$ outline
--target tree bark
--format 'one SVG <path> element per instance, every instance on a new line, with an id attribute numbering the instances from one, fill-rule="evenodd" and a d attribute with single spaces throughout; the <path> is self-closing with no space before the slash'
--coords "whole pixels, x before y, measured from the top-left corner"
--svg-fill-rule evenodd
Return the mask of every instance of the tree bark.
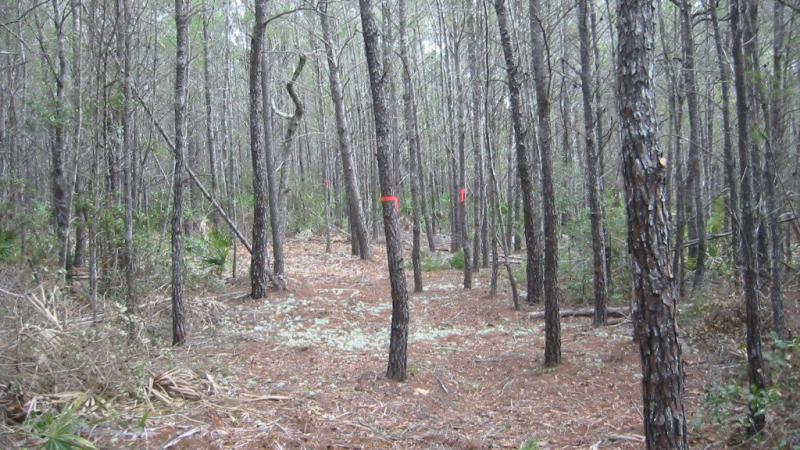
<path id="1" fill-rule="evenodd" d="M 545 34 L 540 0 L 529 0 L 529 8 L 533 74 L 537 101 L 538 137 L 541 166 L 542 195 L 544 214 L 544 237 L 545 241 L 544 258 L 544 285 L 545 307 L 547 317 L 545 335 L 545 366 L 554 366 L 560 363 L 561 357 L 559 304 L 558 295 L 558 236 L 552 161 L 550 118 L 550 72 L 545 72 L 545 63 L 550 63 L 544 59 Z"/>
<path id="2" fill-rule="evenodd" d="M 205 124 L 206 144 L 209 160 L 209 169 L 211 181 L 211 193 L 215 198 L 219 198 L 219 176 L 215 138 L 212 127 L 213 120 L 212 115 L 212 107 L 211 84 L 209 68 L 209 30 L 210 12 L 206 10 L 203 13 L 202 23 L 203 41 L 203 79 L 205 110 Z M 222 223 L 218 214 L 214 211 L 211 218 L 216 229 L 222 228 Z M 208 6 L 204 0 L 203 8 L 207 10 Z"/>
<path id="3" fill-rule="evenodd" d="M 176 58 L 175 69 L 176 73 L 174 93 L 175 149 L 174 148 L 175 164 L 173 176 L 173 211 L 171 223 L 172 265 L 172 319 L 173 345 L 182 345 L 185 341 L 185 315 L 183 297 L 183 251 L 182 222 L 185 143 L 185 119 L 187 98 L 187 80 L 188 76 L 187 47 L 188 22 L 187 18 L 185 0 L 175 0 L 176 48 Z"/>
<path id="4" fill-rule="evenodd" d="M 720 75 L 722 102 L 721 106 L 723 125 L 723 149 L 725 180 L 728 193 L 726 215 L 728 215 L 731 228 L 730 253 L 733 263 L 734 270 L 738 270 L 740 254 L 739 247 L 739 221 L 736 216 L 739 209 L 738 188 L 736 184 L 736 161 L 734 156 L 731 137 L 732 133 L 730 114 L 730 74 L 726 54 L 723 50 L 723 42 L 720 30 L 716 5 L 711 5 L 710 12 L 714 37 L 714 43 L 717 56 L 717 64 Z"/>
<path id="5" fill-rule="evenodd" d="M 131 55 L 130 34 L 131 26 L 128 0 L 116 0 L 118 24 L 117 50 L 122 60 L 122 94 L 123 98 L 121 116 L 123 164 L 123 189 L 124 215 L 124 236 L 125 248 L 124 255 L 126 286 L 126 305 L 128 314 L 135 314 L 137 307 L 134 276 L 135 260 L 133 237 L 133 207 L 131 167 L 132 161 L 131 102 Z"/>
<path id="6" fill-rule="evenodd" d="M 595 118 L 592 102 L 592 69 L 591 56 L 589 50 L 589 32 L 587 24 L 588 7 L 587 0 L 578 0 L 578 25 L 580 45 L 580 55 L 581 65 L 580 74 L 583 103 L 585 146 L 586 196 L 589 210 L 592 241 L 593 264 L 594 310 L 593 324 L 598 327 L 606 324 L 608 296 L 606 285 L 607 274 L 605 268 L 605 241 L 603 233 L 603 220 L 600 202 L 598 168 Z"/>
<path id="7" fill-rule="evenodd" d="M 387 371 L 387 378 L 402 382 L 406 376 L 409 309 L 402 252 L 397 221 L 398 217 L 394 202 L 390 198 L 399 194 L 393 190 L 395 185 L 389 161 L 391 148 L 386 103 L 386 88 L 378 41 L 378 30 L 373 13 L 371 0 L 359 0 L 363 37 L 371 90 L 374 122 L 377 147 L 376 151 L 382 199 L 384 230 L 386 241 L 388 265 L 392 297 L 392 314 L 389 359 Z"/>
<path id="8" fill-rule="evenodd" d="M 781 339 L 788 340 L 791 336 L 784 319 L 783 291 L 782 287 L 783 267 L 783 251 L 782 232 L 779 223 L 780 214 L 782 209 L 779 205 L 775 188 L 780 182 L 777 159 L 784 146 L 783 99 L 784 93 L 783 89 L 784 19 L 784 7 L 782 3 L 776 1 L 773 6 L 773 63 L 770 128 L 770 137 L 771 143 L 767 147 L 764 172 L 766 208 L 768 212 L 769 233 L 771 240 L 771 251 L 770 296 L 772 308 L 772 323 L 774 331 Z"/>
<path id="9" fill-rule="evenodd" d="M 688 449 L 686 421 L 683 400 L 684 388 L 684 372 L 675 319 L 676 304 L 674 286 L 669 263 L 669 212 L 664 199 L 667 162 L 657 147 L 657 124 L 654 87 L 654 2 L 647 0 L 619 0 L 617 13 L 618 45 L 617 75 L 623 174 L 625 187 L 629 246 L 634 295 L 640 320 L 636 324 L 642 366 L 643 416 L 647 449 Z"/>
<path id="10" fill-rule="evenodd" d="M 743 36 L 748 35 L 748 20 L 740 20 L 740 4 L 738 0 L 729 0 L 732 49 L 732 56 L 734 68 L 734 84 L 736 96 L 736 111 L 737 115 L 740 191 L 743 294 L 746 312 L 746 345 L 748 360 L 748 377 L 751 391 L 762 392 L 766 385 L 766 377 L 764 371 L 761 336 L 761 323 L 757 288 L 758 280 L 756 265 L 756 250 L 755 215 L 753 203 L 753 171 L 751 155 L 753 143 L 750 138 L 747 75 L 745 71 L 745 55 L 743 51 Z M 752 402 L 749 406 L 749 433 L 754 434 L 764 429 L 766 416 Z M 745 15 L 748 0 L 743 0 Z"/>
<path id="11" fill-rule="evenodd" d="M 410 185 L 412 204 L 412 261 L 414 280 L 414 292 L 423 292 L 423 285 L 421 263 L 421 238 L 419 186 L 420 174 L 417 157 L 419 145 L 417 131 L 417 123 L 413 103 L 413 85 L 411 77 L 411 69 L 408 58 L 408 43 L 406 27 L 406 0 L 400 0 L 398 8 L 399 20 L 399 47 L 400 57 L 403 69 L 402 78 L 404 91 L 403 95 L 406 138 L 409 151 L 409 165 Z"/>
<path id="12" fill-rule="evenodd" d="M 689 119 L 688 168 L 689 184 L 688 188 L 691 192 L 694 215 L 692 220 L 693 234 L 697 239 L 697 244 L 689 250 L 696 260 L 692 289 L 693 293 L 698 291 L 703 281 L 706 249 L 705 234 L 704 206 L 702 198 L 701 158 L 700 115 L 698 99 L 698 88 L 695 73 L 695 48 L 693 36 L 691 6 L 689 0 L 681 0 L 680 10 L 681 18 L 681 38 L 683 50 L 683 70 Z"/>
<path id="13" fill-rule="evenodd" d="M 541 279 L 533 268 L 538 266 L 539 249 L 536 237 L 537 229 L 534 219 L 533 209 L 534 199 L 533 187 L 528 159 L 526 130 L 523 124 L 522 97 L 520 86 L 518 68 L 513 51 L 509 30 L 505 0 L 494 0 L 494 6 L 497 14 L 499 30 L 506 68 L 514 139 L 517 160 L 516 165 L 521 186 L 523 206 L 524 228 L 526 243 L 527 267 L 527 298 L 529 302 L 538 302 L 541 298 Z"/>
<path id="14" fill-rule="evenodd" d="M 265 191 L 263 143 L 261 92 L 261 85 L 264 30 L 266 26 L 266 6 L 267 0 L 254 0 L 255 6 L 255 14 L 250 49 L 249 81 L 250 149 L 253 174 L 254 206 L 253 241 L 253 248 L 250 271 L 251 283 L 251 298 L 258 299 L 265 297 L 267 292 L 267 225 L 266 221 L 267 207 L 267 196 Z"/>
<path id="15" fill-rule="evenodd" d="M 362 201 L 357 182 L 352 147 L 349 136 L 349 131 L 345 112 L 343 94 L 338 59 L 334 50 L 328 15 L 328 0 L 321 0 L 319 6 L 320 21 L 323 34 L 329 72 L 329 81 L 334 108 L 337 134 L 341 158 L 343 176 L 351 221 L 355 234 L 354 238 L 358 245 L 358 253 L 362 260 L 371 260 L 372 252 Z"/>

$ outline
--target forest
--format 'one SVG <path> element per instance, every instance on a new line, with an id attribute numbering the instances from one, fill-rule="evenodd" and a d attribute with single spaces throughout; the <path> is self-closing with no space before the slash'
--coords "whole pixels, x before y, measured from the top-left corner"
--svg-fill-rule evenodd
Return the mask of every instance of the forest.
<path id="1" fill-rule="evenodd" d="M 680 449 L 693 448 L 800 449 L 800 25 L 799 0 L 0 0 L 0 448 L 83 449 L 319 448 L 336 449 Z"/>

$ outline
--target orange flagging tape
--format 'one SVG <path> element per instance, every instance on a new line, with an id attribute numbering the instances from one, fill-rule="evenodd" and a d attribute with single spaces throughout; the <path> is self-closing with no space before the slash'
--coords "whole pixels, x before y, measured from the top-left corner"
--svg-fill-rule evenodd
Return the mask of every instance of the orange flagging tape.
<path id="1" fill-rule="evenodd" d="M 394 202 L 395 206 L 395 210 L 399 212 L 400 208 L 399 201 L 398 197 L 394 196 L 385 196 L 381 197 L 381 203 L 390 202 Z"/>
<path id="2" fill-rule="evenodd" d="M 462 189 L 459 189 L 459 193 L 460 203 L 464 203 L 465 202 L 466 192 L 464 188 L 460 188 Z"/>

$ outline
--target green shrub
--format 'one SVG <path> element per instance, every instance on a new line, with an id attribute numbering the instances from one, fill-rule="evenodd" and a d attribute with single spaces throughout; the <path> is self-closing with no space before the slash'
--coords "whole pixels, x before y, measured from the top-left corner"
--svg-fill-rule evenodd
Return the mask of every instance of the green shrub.
<path id="1" fill-rule="evenodd" d="M 449 264 L 451 268 L 456 269 L 463 270 L 465 266 L 464 252 L 461 250 L 452 255 L 452 256 L 449 260 Z"/>
<path id="2" fill-rule="evenodd" d="M 448 258 L 443 258 L 434 253 L 435 254 L 430 254 L 423 257 L 421 263 L 421 268 L 423 272 L 429 272 L 441 270 L 445 270 L 450 268 L 450 263 Z"/>

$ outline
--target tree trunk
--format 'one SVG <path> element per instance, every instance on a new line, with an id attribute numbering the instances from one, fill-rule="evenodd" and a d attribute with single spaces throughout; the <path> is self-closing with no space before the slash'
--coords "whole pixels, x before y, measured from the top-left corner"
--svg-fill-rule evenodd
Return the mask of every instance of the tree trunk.
<path id="1" fill-rule="evenodd" d="M 514 138 L 517 160 L 516 164 L 521 185 L 524 221 L 524 230 L 526 242 L 527 266 L 527 283 L 528 301 L 538 302 L 541 297 L 541 280 L 531 272 L 533 267 L 538 267 L 537 259 L 539 254 L 537 241 L 535 238 L 536 228 L 533 211 L 533 189 L 528 158 L 526 131 L 523 121 L 522 98 L 518 76 L 518 65 L 515 59 L 508 26 L 507 12 L 504 0 L 494 0 L 494 6 L 497 14 L 500 37 L 506 68 Z"/>
<path id="2" fill-rule="evenodd" d="M 599 180 L 597 172 L 596 128 L 594 122 L 595 118 L 592 102 L 592 72 L 591 57 L 589 51 L 589 32 L 587 24 L 587 13 L 588 9 L 587 0 L 578 0 L 578 25 L 580 44 L 580 57 L 581 63 L 580 76 L 584 110 L 585 156 L 586 186 L 587 203 L 589 208 L 592 242 L 594 294 L 594 314 L 593 325 L 598 326 L 605 325 L 608 296 L 606 285 L 607 274 L 605 268 L 605 241 L 603 233 L 603 219 L 601 211 L 599 191 Z"/>
<path id="3" fill-rule="evenodd" d="M 122 94 L 123 98 L 121 115 L 122 137 L 123 169 L 124 234 L 125 250 L 124 254 L 126 287 L 126 305 L 128 314 L 135 314 L 137 307 L 134 279 L 135 258 L 133 240 L 133 208 L 131 166 L 132 162 L 131 123 L 131 55 L 130 34 L 131 26 L 128 0 L 116 0 L 118 23 L 118 53 L 121 57 L 123 62 L 122 85 Z"/>
<path id="4" fill-rule="evenodd" d="M 335 115 L 337 133 L 339 144 L 346 195 L 349 206 L 350 218 L 355 233 L 354 237 L 358 244 L 360 258 L 366 260 L 371 259 L 372 251 L 363 206 L 356 179 L 355 167 L 345 111 L 338 59 L 334 50 L 327 9 L 329 0 L 321 0 L 319 7 L 320 20 L 326 52 L 329 71 L 329 80 Z"/>
<path id="5" fill-rule="evenodd" d="M 419 184 L 421 178 L 417 159 L 419 143 L 416 130 L 417 125 L 413 102 L 413 86 L 411 78 L 411 69 L 408 59 L 408 42 L 406 32 L 406 0 L 400 0 L 398 9 L 399 19 L 400 57 L 403 69 L 402 78 L 404 91 L 403 95 L 405 127 L 409 153 L 409 165 L 412 205 L 412 262 L 414 278 L 414 292 L 423 292 L 421 261 L 421 242 Z"/>
<path id="6" fill-rule="evenodd" d="M 692 289 L 693 293 L 699 289 L 703 281 L 706 251 L 704 209 L 702 198 L 701 160 L 700 129 L 700 115 L 698 99 L 698 88 L 695 73 L 695 53 L 692 22 L 691 5 L 688 0 L 683 0 L 680 6 L 681 22 L 681 38 L 683 50 L 683 70 L 689 119 L 688 165 L 689 189 L 692 196 L 691 201 L 693 205 L 694 213 L 692 224 L 697 241 L 697 245 L 690 249 L 690 253 L 694 256 L 696 261 Z"/>
<path id="7" fill-rule="evenodd" d="M 175 146 L 174 152 L 175 160 L 175 166 L 173 176 L 173 211 L 171 224 L 172 264 L 172 319 L 173 345 L 182 345 L 185 341 L 185 317 L 183 297 L 183 254 L 182 221 L 185 143 L 185 119 L 187 98 L 187 80 L 188 76 L 187 47 L 188 22 L 186 12 L 185 0 L 175 0 L 176 48 L 176 58 L 175 69 L 176 73 L 174 94 Z"/>
<path id="8" fill-rule="evenodd" d="M 469 37 L 467 50 L 468 56 L 469 85 L 472 94 L 469 111 L 472 120 L 471 129 L 471 137 L 474 158 L 473 163 L 473 172 L 474 182 L 472 191 L 473 213 L 473 225 L 472 270 L 476 271 L 480 268 L 481 242 L 481 228 L 483 220 L 483 205 L 484 197 L 482 141 L 481 134 L 482 106 L 482 86 L 479 80 L 479 66 L 478 49 L 479 41 L 476 20 L 477 14 L 473 0 L 468 0 L 466 4 L 466 26 Z"/>
<path id="9" fill-rule="evenodd" d="M 550 71 L 545 72 L 544 46 L 546 38 L 544 30 L 540 0 L 529 0 L 532 61 L 537 102 L 539 152 L 541 161 L 542 196 L 544 213 L 544 236 L 545 240 L 544 259 L 544 284 L 545 308 L 547 317 L 545 335 L 545 366 L 556 366 L 561 359 L 559 301 L 558 296 L 558 236 L 552 161 L 550 118 L 550 88 L 551 80 Z M 547 64 L 549 69 L 549 54 Z"/>
<path id="10" fill-rule="evenodd" d="M 783 74 L 784 32 L 784 7 L 782 3 L 776 1 L 773 6 L 774 13 L 773 18 L 773 72 L 772 85 L 770 138 L 771 142 L 767 147 L 764 172 L 766 208 L 768 212 L 769 233 L 771 240 L 771 251 L 770 296 L 772 308 L 772 319 L 773 329 L 780 338 L 786 340 L 790 339 L 790 334 L 784 319 L 783 291 L 782 286 L 783 248 L 781 228 L 778 221 L 782 207 L 779 206 L 775 188 L 780 182 L 778 171 L 778 152 L 782 152 L 784 144 L 783 105 L 783 98 L 784 94 L 782 78 Z"/>
<path id="11" fill-rule="evenodd" d="M 654 87 L 654 9 L 652 0 L 619 0 L 618 5 L 617 27 L 619 40 L 617 74 L 623 174 L 625 184 L 629 248 L 635 301 L 641 318 L 636 325 L 642 365 L 643 415 L 647 449 L 688 449 L 686 421 L 683 402 L 684 386 L 684 372 L 675 319 L 676 304 L 673 279 L 669 265 L 669 213 L 664 196 L 667 162 L 657 147 L 657 124 Z"/>
<path id="12" fill-rule="evenodd" d="M 740 20 L 740 8 L 738 0 L 730 0 L 730 15 L 732 50 L 738 131 L 738 147 L 740 162 L 739 167 L 741 222 L 743 294 L 746 310 L 746 345 L 748 360 L 748 376 L 751 392 L 763 392 L 766 385 L 766 375 L 764 371 L 761 337 L 761 323 L 757 288 L 758 280 L 756 265 L 756 240 L 755 225 L 756 221 L 753 204 L 753 171 L 751 155 L 753 143 L 750 138 L 747 86 L 748 76 L 745 71 L 745 60 L 746 56 L 743 52 L 743 36 L 749 35 L 748 20 Z M 749 421 L 748 432 L 754 434 L 764 429 L 766 419 L 763 410 L 751 402 L 749 406 Z M 744 0 L 744 13 L 747 14 L 747 0 Z"/>
<path id="13" fill-rule="evenodd" d="M 723 42 L 719 25 L 716 5 L 712 5 L 710 9 L 718 69 L 720 74 L 722 102 L 721 106 L 723 123 L 723 149 L 725 180 L 728 193 L 726 214 L 729 218 L 731 228 L 730 253 L 733 263 L 734 270 L 738 270 L 740 254 L 739 247 L 739 221 L 736 216 L 739 209 L 738 190 L 736 183 L 736 162 L 733 152 L 731 136 L 732 134 L 730 114 L 730 76 L 726 53 L 723 50 Z"/>
<path id="14" fill-rule="evenodd" d="M 374 121 L 377 147 L 376 151 L 382 200 L 384 229 L 386 240 L 388 265 L 392 297 L 392 314 L 389 359 L 387 371 L 387 377 L 393 380 L 402 381 L 406 378 L 407 348 L 409 312 L 408 297 L 398 225 L 398 213 L 395 208 L 396 202 L 392 200 L 398 193 L 392 190 L 395 186 L 389 161 L 391 148 L 386 103 L 386 87 L 384 81 L 384 69 L 381 64 L 378 41 L 378 29 L 372 12 L 372 0 L 359 0 L 363 36 L 371 89 Z"/>
<path id="15" fill-rule="evenodd" d="M 264 30 L 266 26 L 266 6 L 267 0 L 254 0 L 255 6 L 255 13 L 253 30 L 251 38 L 249 76 L 249 109 L 250 145 L 253 174 L 254 206 L 253 241 L 253 248 L 250 271 L 251 283 L 251 298 L 258 299 L 265 297 L 267 292 L 267 225 L 266 221 L 267 207 L 267 196 L 265 192 L 263 142 L 261 92 L 261 86 Z"/>
<path id="16" fill-rule="evenodd" d="M 206 147 L 208 152 L 209 162 L 209 169 L 211 181 L 211 193 L 215 198 L 219 198 L 219 177 L 215 139 L 212 129 L 212 108 L 211 85 L 209 69 L 209 37 L 208 28 L 210 19 L 210 15 L 209 11 L 203 11 L 202 25 L 203 39 L 203 77 L 205 108 L 205 121 Z M 218 213 L 212 211 L 212 221 L 216 229 L 221 229 L 222 223 Z M 204 9 L 209 8 L 204 0 Z"/>

